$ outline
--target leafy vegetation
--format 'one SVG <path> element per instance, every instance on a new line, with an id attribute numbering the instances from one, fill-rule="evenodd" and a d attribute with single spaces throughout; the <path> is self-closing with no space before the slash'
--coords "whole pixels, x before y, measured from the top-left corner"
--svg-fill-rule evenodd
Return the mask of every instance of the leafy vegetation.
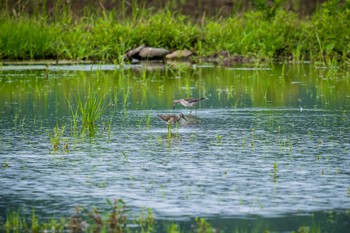
<path id="1" fill-rule="evenodd" d="M 203 17 L 201 22 L 194 22 L 188 17 L 172 11 L 166 8 L 158 12 L 151 11 L 132 1 L 133 6 L 131 14 L 126 14 L 126 9 L 119 9 L 124 17 L 120 17 L 120 12 L 108 11 L 101 8 L 98 13 L 96 9 L 84 9 L 85 15 L 77 16 L 72 13 L 69 6 L 57 0 L 56 12 L 49 17 L 40 9 L 36 9 L 37 14 L 29 16 L 5 10 L 0 14 L 0 58 L 5 59 L 81 59 L 114 61 L 120 63 L 125 52 L 143 43 L 150 46 L 161 47 L 168 49 L 189 49 L 201 56 L 210 55 L 224 50 L 234 54 L 239 54 L 250 57 L 271 59 L 278 58 L 296 61 L 310 60 L 330 64 L 339 61 L 349 63 L 350 39 L 349 34 L 350 2 L 341 3 L 337 0 L 326 1 L 310 18 L 303 18 L 295 13 L 282 8 L 281 1 L 274 1 L 273 7 L 267 7 L 267 1 L 255 1 L 255 9 L 240 13 L 236 13 L 227 18 L 213 17 L 215 18 Z"/>
<path id="2" fill-rule="evenodd" d="M 59 149 L 60 144 L 62 143 L 63 149 L 66 151 L 68 151 L 68 139 L 63 137 L 65 129 L 65 126 L 60 127 L 57 126 L 53 128 L 53 133 L 48 132 L 50 139 L 50 143 L 51 141 L 52 148 L 54 151 L 58 151 Z"/>
<path id="3" fill-rule="evenodd" d="M 106 93 L 102 93 L 98 91 L 93 91 L 90 86 L 87 93 L 82 98 L 79 93 L 75 95 L 76 101 L 76 106 L 72 105 L 68 99 L 68 104 L 70 108 L 72 115 L 72 119 L 73 131 L 76 131 L 78 118 L 82 124 L 82 133 L 89 132 L 90 137 L 94 136 L 96 123 L 102 116 L 108 108 L 108 105 L 104 103 L 106 97 Z"/>
<path id="4" fill-rule="evenodd" d="M 0 223 L 0 230 L 6 232 L 92 232 L 113 232 L 117 233 L 130 232 L 140 233 L 163 232 L 171 233 L 188 232 L 204 233 L 225 232 L 221 229 L 216 228 L 204 218 L 200 218 L 196 217 L 191 225 L 190 229 L 182 227 L 178 224 L 169 222 L 171 223 L 156 224 L 154 216 L 151 209 L 147 209 L 146 214 L 143 209 L 139 214 L 134 216 L 134 220 L 129 220 L 125 202 L 121 199 L 118 199 L 113 202 L 107 201 L 111 209 L 110 211 L 99 211 L 96 207 L 91 211 L 76 207 L 75 213 L 71 216 L 56 218 L 45 218 L 46 220 L 39 219 L 33 210 L 30 218 L 26 218 L 24 212 L 18 209 L 6 211 L 5 223 Z M 320 226 L 313 222 L 310 226 L 305 225 L 298 228 L 296 232 L 300 233 L 309 232 L 321 232 Z M 270 232 L 267 228 L 263 229 L 259 225 L 251 232 Z M 237 229 L 233 232 L 250 232 L 248 229 Z"/>

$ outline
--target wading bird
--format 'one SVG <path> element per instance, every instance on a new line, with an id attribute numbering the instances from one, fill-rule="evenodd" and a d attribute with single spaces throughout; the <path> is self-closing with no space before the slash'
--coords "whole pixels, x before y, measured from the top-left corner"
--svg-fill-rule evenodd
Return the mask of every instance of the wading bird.
<path id="1" fill-rule="evenodd" d="M 174 115 L 176 114 L 170 115 L 157 115 L 158 117 L 169 125 L 175 124 L 181 120 L 181 118 L 188 122 L 187 120 L 181 112 L 179 115 L 179 116 Z"/>
<path id="2" fill-rule="evenodd" d="M 173 101 L 173 111 L 178 103 L 179 104 L 180 104 L 188 108 L 190 108 L 190 115 L 192 111 L 192 109 L 195 105 L 196 106 L 197 103 L 205 99 L 207 99 L 203 97 L 201 98 L 188 98 L 176 100 Z"/>

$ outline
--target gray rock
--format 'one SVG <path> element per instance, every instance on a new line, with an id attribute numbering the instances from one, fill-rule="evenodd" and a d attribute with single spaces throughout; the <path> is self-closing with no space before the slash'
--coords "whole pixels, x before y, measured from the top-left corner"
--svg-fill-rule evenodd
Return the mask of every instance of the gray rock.
<path id="1" fill-rule="evenodd" d="M 142 59 L 164 59 L 165 57 L 169 52 L 169 51 L 163 48 L 158 48 L 146 47 L 142 49 L 141 50 L 138 54 L 138 56 Z"/>
<path id="2" fill-rule="evenodd" d="M 188 58 L 194 53 L 189 50 L 177 50 L 171 53 L 166 55 L 166 59 L 183 59 Z"/>
<path id="3" fill-rule="evenodd" d="M 140 51 L 144 48 L 145 48 L 145 45 L 143 44 L 134 49 L 130 50 L 125 54 L 125 58 L 129 59 L 134 58 L 138 58 L 138 55 Z"/>
<path id="4" fill-rule="evenodd" d="M 140 64 L 140 60 L 134 58 L 131 60 L 131 64 Z"/>

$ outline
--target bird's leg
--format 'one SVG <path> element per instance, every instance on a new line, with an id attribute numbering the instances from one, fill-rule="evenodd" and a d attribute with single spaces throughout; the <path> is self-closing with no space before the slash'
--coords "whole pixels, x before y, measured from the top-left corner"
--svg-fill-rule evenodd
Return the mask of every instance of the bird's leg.
<path id="1" fill-rule="evenodd" d="M 172 125 L 170 124 L 168 124 L 168 138 L 171 138 L 171 133 Z"/>

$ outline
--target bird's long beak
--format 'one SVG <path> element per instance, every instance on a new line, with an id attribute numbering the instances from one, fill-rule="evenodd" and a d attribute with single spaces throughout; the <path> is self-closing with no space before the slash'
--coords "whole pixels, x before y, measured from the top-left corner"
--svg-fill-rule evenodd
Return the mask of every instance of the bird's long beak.
<path id="1" fill-rule="evenodd" d="M 182 117 L 187 123 L 188 121 L 183 115 Z"/>

